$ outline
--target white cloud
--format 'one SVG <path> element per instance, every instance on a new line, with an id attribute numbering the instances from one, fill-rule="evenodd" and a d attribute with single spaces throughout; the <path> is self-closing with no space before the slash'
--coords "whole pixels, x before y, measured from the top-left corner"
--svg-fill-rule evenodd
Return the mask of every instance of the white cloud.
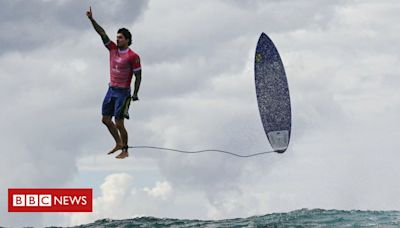
<path id="1" fill-rule="evenodd" d="M 69 225 L 75 225 L 88 223 L 100 219 L 105 218 L 120 219 L 136 217 L 145 214 L 141 211 L 144 210 L 148 212 L 158 214 L 160 209 L 156 205 L 161 201 L 167 200 L 169 195 L 172 194 L 172 186 L 166 181 L 158 181 L 154 187 L 150 188 L 149 187 L 139 188 L 135 187 L 135 181 L 133 177 L 126 173 L 117 173 L 107 176 L 101 186 L 101 194 L 94 199 L 93 213 L 77 213 L 71 216 L 69 214 L 65 214 L 66 217 L 70 219 Z"/>
<path id="2" fill-rule="evenodd" d="M 168 182 L 164 181 L 165 182 L 157 182 L 155 187 L 151 188 L 144 188 L 143 190 L 150 196 L 154 198 L 157 198 L 166 199 L 171 192 L 172 191 L 172 187 L 171 186 Z"/>
<path id="3" fill-rule="evenodd" d="M 71 225 L 75 225 L 88 223 L 101 218 L 107 217 L 108 214 L 116 215 L 120 218 L 129 215 L 126 211 L 123 210 L 124 206 L 129 200 L 132 189 L 133 183 L 133 177 L 127 174 L 123 173 L 118 173 L 107 176 L 104 182 L 100 187 L 101 191 L 101 195 L 93 200 L 93 213 L 82 213 L 76 214 L 71 216 Z M 68 214 L 65 216 L 70 217 L 70 215 Z"/>

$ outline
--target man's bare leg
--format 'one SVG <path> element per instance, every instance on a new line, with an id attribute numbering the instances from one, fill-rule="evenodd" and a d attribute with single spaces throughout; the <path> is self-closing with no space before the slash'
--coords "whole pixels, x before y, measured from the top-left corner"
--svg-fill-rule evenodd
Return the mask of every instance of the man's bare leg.
<path id="1" fill-rule="evenodd" d="M 107 127 L 109 131 L 113 137 L 116 143 L 116 145 L 112 150 L 107 153 L 110 154 L 111 154 L 123 148 L 124 144 L 123 143 L 120 135 L 116 126 L 112 121 L 112 117 L 110 116 L 103 116 L 102 121 Z"/>
<path id="2" fill-rule="evenodd" d="M 116 157 L 116 158 L 121 159 L 123 159 L 129 156 L 128 149 L 127 150 L 128 142 L 128 134 L 125 128 L 124 123 L 124 119 L 120 119 L 122 120 L 115 120 L 116 124 L 115 125 L 118 130 L 121 137 L 121 140 L 124 148 L 123 148 L 121 153 L 117 156 Z"/>

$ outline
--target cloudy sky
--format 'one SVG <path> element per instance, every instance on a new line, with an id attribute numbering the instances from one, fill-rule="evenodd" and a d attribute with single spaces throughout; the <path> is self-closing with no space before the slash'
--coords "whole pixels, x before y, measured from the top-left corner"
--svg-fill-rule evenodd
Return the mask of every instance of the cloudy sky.
<path id="1" fill-rule="evenodd" d="M 399 38 L 400 2 L 396 0 L 377 1 L 369 0 L 330 1 L 308 0 L 291 1 L 287 0 L 263 1 L 216 0 L 194 1 L 173 0 L 129 1 L 1 1 L 0 6 L 0 105 L 0 137 L 3 157 L 0 161 L 0 226 L 22 226 L 77 225 L 103 218 L 123 219 L 138 216 L 208 219 L 243 217 L 308 208 L 378 210 L 398 210 L 400 187 L 399 149 L 400 125 L 397 121 L 400 113 L 400 51 Z M 119 27 L 126 27 L 133 32 L 133 49 L 141 56 L 143 72 L 142 86 L 139 95 L 140 101 L 132 104 L 130 112 L 132 118 L 126 124 L 131 145 L 163 146 L 191 150 L 214 148 L 245 154 L 270 150 L 258 114 L 253 78 L 253 61 L 255 46 L 261 32 L 267 33 L 277 45 L 286 69 L 291 94 L 293 123 L 292 141 L 286 153 L 243 159 L 213 153 L 192 155 L 150 150 L 133 150 L 129 158 L 121 161 L 104 154 L 113 146 L 113 140 L 101 122 L 101 103 L 107 88 L 109 67 L 107 51 L 84 14 L 91 4 L 94 17 L 113 40 Z M 12 187 L 88 187 L 94 189 L 94 213 L 7 213 L 7 189 Z"/>

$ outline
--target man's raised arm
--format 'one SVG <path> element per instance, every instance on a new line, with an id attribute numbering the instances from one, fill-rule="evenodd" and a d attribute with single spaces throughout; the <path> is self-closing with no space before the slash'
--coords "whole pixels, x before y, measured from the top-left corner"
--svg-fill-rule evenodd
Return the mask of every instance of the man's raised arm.
<path id="1" fill-rule="evenodd" d="M 110 40 L 105 31 L 94 19 L 92 13 L 91 7 L 90 5 L 89 11 L 86 12 L 87 17 L 89 18 L 93 26 L 96 31 L 101 37 L 103 41 L 104 44 L 108 43 Z"/>

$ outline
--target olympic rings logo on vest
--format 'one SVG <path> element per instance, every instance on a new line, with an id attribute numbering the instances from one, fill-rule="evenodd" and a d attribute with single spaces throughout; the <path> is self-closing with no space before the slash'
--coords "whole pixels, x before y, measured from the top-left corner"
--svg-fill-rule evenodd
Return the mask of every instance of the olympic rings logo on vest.
<path id="1" fill-rule="evenodd" d="M 35 189 L 31 188 L 10 188 L 8 191 L 8 212 L 93 212 L 93 191 L 89 188 L 39 188 Z"/>

